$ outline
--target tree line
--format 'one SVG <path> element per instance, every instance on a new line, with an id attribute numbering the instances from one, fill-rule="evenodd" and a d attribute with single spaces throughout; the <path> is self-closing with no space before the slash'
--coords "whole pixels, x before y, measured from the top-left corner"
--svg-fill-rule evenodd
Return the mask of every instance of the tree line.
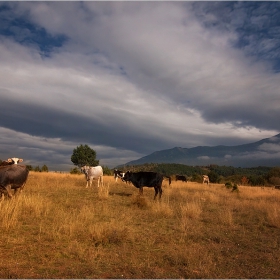
<path id="1" fill-rule="evenodd" d="M 197 182 L 202 183 L 202 175 L 208 175 L 211 183 L 225 183 L 229 181 L 236 184 L 242 185 L 259 186 L 280 185 L 280 167 L 268 167 L 262 166 L 249 168 L 245 168 L 229 166 L 207 165 L 209 166 L 190 166 L 182 164 L 169 163 L 145 163 L 147 164 L 137 165 L 123 166 L 123 168 L 117 167 L 120 169 L 125 171 L 129 170 L 134 172 L 143 171 L 149 171 L 158 172 L 164 174 L 168 176 L 173 176 L 177 174 L 186 176 L 189 181 Z"/>
<path id="2" fill-rule="evenodd" d="M 229 166 L 220 166 L 213 164 L 206 166 L 190 166 L 183 164 L 169 163 L 147 163 L 140 165 L 118 166 L 117 168 L 125 172 L 129 170 L 134 172 L 143 171 L 151 171 L 161 173 L 168 176 L 173 176 L 173 180 L 176 174 L 186 176 L 188 180 L 201 183 L 202 181 L 202 175 L 208 175 L 211 183 L 222 183 L 231 182 L 235 184 L 256 186 L 275 185 L 280 185 L 280 167 L 268 167 L 262 166 L 249 168 L 245 168 Z M 70 170 L 70 173 L 75 174 L 80 173 L 80 167 L 85 166 L 83 165 L 95 166 L 99 165 L 99 160 L 96 159 L 96 151 L 92 149 L 87 145 L 82 145 L 82 144 L 74 149 L 71 158 L 72 163 L 77 167 Z M 106 166 L 102 166 L 103 168 L 104 175 L 113 175 L 113 169 L 111 169 Z"/>
<path id="3" fill-rule="evenodd" d="M 211 183 L 222 183 L 231 182 L 235 184 L 257 186 L 280 185 L 280 167 L 268 167 L 262 166 L 249 168 L 245 168 L 229 166 L 220 166 L 213 164 L 206 166 L 189 166 L 184 164 L 168 163 L 148 163 L 140 165 L 131 165 L 117 166 L 116 168 L 125 172 L 129 170 L 134 172 L 143 171 L 149 171 L 161 173 L 165 175 L 170 176 L 174 179 L 175 175 L 185 175 L 189 181 L 198 182 L 202 183 L 202 175 L 208 175 Z M 74 149 L 71 157 L 71 161 L 76 166 L 70 170 L 70 174 L 80 174 L 80 168 L 85 165 L 94 166 L 99 165 L 99 160 L 96 159 L 96 152 L 87 145 L 82 145 L 82 144 Z M 41 168 L 38 166 L 33 167 L 30 165 L 26 165 L 30 171 L 41 172 L 49 172 L 47 165 L 43 165 Z M 113 175 L 113 169 L 111 169 L 106 166 L 102 166 L 104 175 Z"/>

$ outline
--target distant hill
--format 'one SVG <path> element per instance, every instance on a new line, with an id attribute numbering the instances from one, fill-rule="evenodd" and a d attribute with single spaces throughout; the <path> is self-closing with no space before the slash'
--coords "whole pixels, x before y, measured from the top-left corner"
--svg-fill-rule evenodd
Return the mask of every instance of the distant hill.
<path id="1" fill-rule="evenodd" d="M 239 167 L 276 166 L 280 166 L 280 134 L 273 137 L 264 139 L 253 143 L 234 146 L 225 146 L 221 145 L 212 147 L 208 146 L 199 146 L 192 148 L 187 148 L 175 147 L 171 149 L 157 151 L 151 154 L 125 164 L 126 165 L 136 165 L 148 163 L 173 163 L 184 164 L 194 166 L 201 166 L 211 164 Z"/>

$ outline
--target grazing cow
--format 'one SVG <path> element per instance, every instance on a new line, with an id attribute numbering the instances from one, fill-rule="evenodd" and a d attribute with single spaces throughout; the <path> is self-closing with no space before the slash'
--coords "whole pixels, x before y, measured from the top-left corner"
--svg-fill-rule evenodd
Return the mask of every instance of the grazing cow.
<path id="1" fill-rule="evenodd" d="M 210 183 L 209 178 L 207 175 L 203 175 L 203 183 L 207 183 L 207 185 Z"/>
<path id="2" fill-rule="evenodd" d="M 187 180 L 186 176 L 180 175 L 176 175 L 176 181 L 179 180 L 180 181 L 187 182 Z"/>
<path id="3" fill-rule="evenodd" d="M 0 166 L 5 166 L 9 165 L 16 164 L 23 161 L 23 159 L 15 158 L 10 158 L 5 161 L 2 161 L 1 165 Z"/>
<path id="4" fill-rule="evenodd" d="M 103 170 L 101 166 L 92 167 L 88 166 L 85 166 L 81 167 L 81 173 L 82 171 L 85 175 L 87 181 L 86 188 L 88 188 L 88 182 L 90 186 L 91 187 L 93 179 L 97 179 L 98 187 L 99 189 L 99 186 L 100 182 L 103 187 Z"/>
<path id="5" fill-rule="evenodd" d="M 115 169 L 114 170 L 114 178 L 117 183 L 117 179 L 120 178 L 123 180 L 123 179 L 125 172 Z"/>
<path id="6" fill-rule="evenodd" d="M 143 172 L 145 171 L 137 172 L 133 172 L 127 171 L 124 176 L 123 179 L 126 181 L 130 181 L 137 188 L 139 188 L 139 192 L 142 196 L 143 194 L 143 188 L 144 186 L 149 187 L 154 187 L 155 192 L 154 199 L 156 199 L 158 192 L 159 194 L 159 199 L 161 198 L 162 194 L 162 183 L 164 176 L 164 175 L 154 172 Z M 171 183 L 171 179 L 169 176 L 169 186 Z"/>
<path id="7" fill-rule="evenodd" d="M 5 193 L 11 198 L 13 195 L 11 191 L 13 189 L 14 189 L 14 193 L 15 195 L 19 189 L 21 192 L 26 182 L 28 177 L 29 171 L 25 165 L 11 164 L 13 165 L 1 166 L 0 167 L 0 191 L 5 194 Z"/>

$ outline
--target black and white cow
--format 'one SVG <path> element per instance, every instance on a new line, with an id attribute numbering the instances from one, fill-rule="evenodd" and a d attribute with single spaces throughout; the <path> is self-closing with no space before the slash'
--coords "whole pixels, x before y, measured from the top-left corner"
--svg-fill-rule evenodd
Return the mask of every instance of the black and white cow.
<path id="1" fill-rule="evenodd" d="M 25 165 L 11 164 L 13 165 L 1 166 L 0 167 L 0 192 L 3 194 L 7 194 L 10 198 L 13 196 L 12 191 L 13 188 L 14 190 L 14 194 L 16 194 L 18 190 L 22 191 L 23 188 L 26 183 L 28 177 L 29 171 Z"/>
<path id="2" fill-rule="evenodd" d="M 145 171 L 135 172 L 127 171 L 124 176 L 123 179 L 124 181 L 128 181 L 132 183 L 136 188 L 139 188 L 139 192 L 142 196 L 143 194 L 143 187 L 153 187 L 155 191 L 154 199 L 157 199 L 156 198 L 159 192 L 159 199 L 161 198 L 162 194 L 162 184 L 164 177 L 164 175 L 154 172 L 143 172 Z M 171 183 L 171 179 L 169 176 L 169 186 Z"/>
<path id="3" fill-rule="evenodd" d="M 117 183 L 118 178 L 122 179 L 122 181 L 125 173 L 126 172 L 124 172 L 120 170 L 114 169 L 114 178 Z"/>
<path id="4" fill-rule="evenodd" d="M 187 181 L 187 180 L 186 176 L 182 175 L 176 175 L 176 176 L 175 180 L 178 181 L 188 182 Z"/>
<path id="5" fill-rule="evenodd" d="M 97 179 L 98 187 L 99 189 L 99 185 L 103 186 L 103 170 L 101 166 L 92 167 L 88 166 L 85 166 L 81 167 L 81 172 L 85 174 L 86 180 L 87 181 L 86 188 L 88 188 L 88 182 L 90 186 L 91 187 L 93 179 Z"/>

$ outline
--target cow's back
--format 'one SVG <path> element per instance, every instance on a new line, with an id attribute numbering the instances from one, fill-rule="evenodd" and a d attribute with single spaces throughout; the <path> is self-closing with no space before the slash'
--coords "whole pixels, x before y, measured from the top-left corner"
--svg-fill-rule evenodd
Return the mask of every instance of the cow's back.
<path id="1" fill-rule="evenodd" d="M 29 171 L 25 165 L 12 165 L 8 166 L 0 167 L 0 185 L 4 187 L 7 185 L 11 184 L 14 186 L 20 186 L 26 182 L 29 172 Z"/>
<path id="2" fill-rule="evenodd" d="M 142 186 L 153 187 L 158 185 L 162 185 L 161 184 L 163 180 L 163 176 L 160 174 L 155 172 L 151 172 L 139 171 L 141 172 L 133 173 L 132 179 L 132 183 L 136 182 L 139 186 L 144 187 Z"/>
<path id="3" fill-rule="evenodd" d="M 103 170 L 101 166 L 98 166 L 94 167 L 90 167 L 88 171 L 88 176 L 91 177 L 96 178 L 100 176 L 103 176 Z"/>

